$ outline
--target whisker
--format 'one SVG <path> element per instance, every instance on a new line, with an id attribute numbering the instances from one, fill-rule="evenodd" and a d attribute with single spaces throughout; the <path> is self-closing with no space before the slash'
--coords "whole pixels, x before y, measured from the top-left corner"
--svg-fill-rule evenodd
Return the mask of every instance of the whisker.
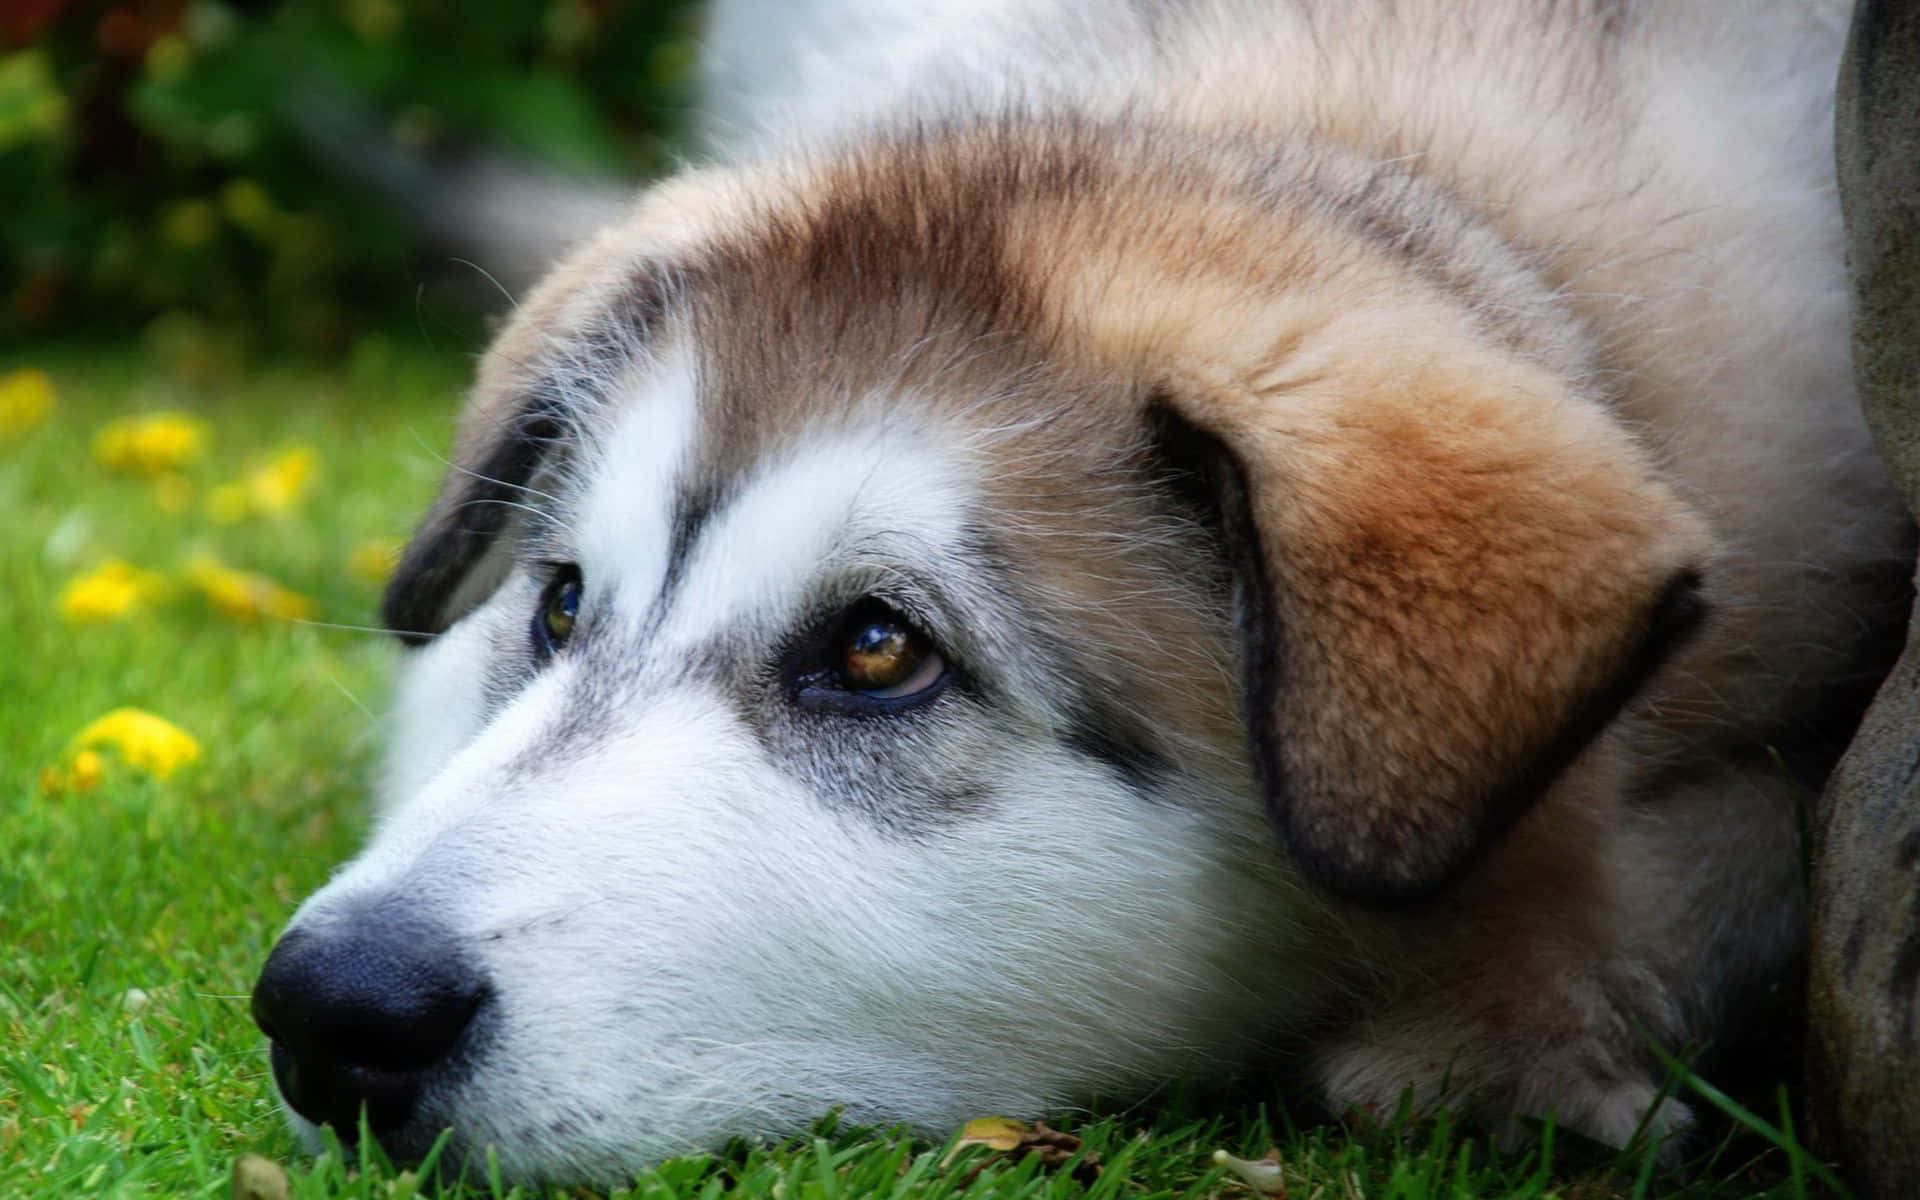
<path id="1" fill-rule="evenodd" d="M 516 483 L 489 475 L 453 461 L 423 437 L 418 430 L 409 428 L 409 432 L 418 447 L 443 468 L 481 482 L 530 495 L 557 505 L 564 503 L 560 496 L 526 484 Z M 530 439 L 557 445 L 566 444 L 573 438 L 563 435 L 544 439 Z"/>
<path id="2" fill-rule="evenodd" d="M 362 714 L 371 728 L 379 728 L 381 723 L 375 715 L 333 672 L 322 669 L 326 677 L 349 703 Z"/>
<path id="3" fill-rule="evenodd" d="M 314 628 L 393 636 L 394 630 L 384 627 L 356 625 L 299 618 L 292 618 L 293 624 Z M 439 636 L 436 634 L 425 634 L 416 636 L 427 637 Z"/>
<path id="4" fill-rule="evenodd" d="M 449 261 L 472 269 L 492 285 L 513 309 L 518 310 L 518 299 L 488 270 L 476 262 L 462 257 L 450 256 Z"/>
<path id="5" fill-rule="evenodd" d="M 464 502 L 458 507 L 463 508 L 487 505 L 497 505 L 526 512 L 544 525 L 555 525 L 560 524 L 546 511 L 533 505 L 497 497 L 477 497 Z"/>
<path id="6" fill-rule="evenodd" d="M 515 491 L 546 501 L 557 506 L 562 503 L 561 498 L 554 494 L 526 484 L 519 484 L 497 478 L 461 465 L 447 462 L 449 469 L 476 480 Z"/>

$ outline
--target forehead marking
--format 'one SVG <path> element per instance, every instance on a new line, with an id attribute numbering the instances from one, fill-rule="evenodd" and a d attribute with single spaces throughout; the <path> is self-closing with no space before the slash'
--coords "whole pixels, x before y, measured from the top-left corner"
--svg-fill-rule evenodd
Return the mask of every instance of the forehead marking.
<path id="1" fill-rule="evenodd" d="M 791 441 L 736 478 L 693 485 L 695 380 L 682 364 L 646 383 L 645 394 L 624 406 L 588 474 L 578 546 L 590 591 L 596 577 L 625 599 L 619 602 L 650 636 L 674 642 L 699 639 L 731 621 L 763 613 L 780 617 L 806 599 L 825 566 L 868 567 L 880 572 L 914 564 L 929 568 L 951 561 L 964 535 L 972 498 L 968 473 L 954 453 L 942 449 L 930 434 L 892 425 L 818 429 Z"/>
<path id="2" fill-rule="evenodd" d="M 727 499 L 722 490 L 716 486 L 696 489 L 682 488 L 674 504 L 665 572 L 654 606 L 657 613 L 663 614 L 671 603 L 676 589 L 685 576 L 687 563 L 698 540 L 716 511 Z"/>
<path id="3" fill-rule="evenodd" d="M 695 639 L 730 622 L 761 616 L 781 618 L 803 603 L 825 569 L 865 566 L 881 571 L 914 566 L 952 568 L 973 499 L 964 465 L 926 434 L 881 427 L 861 429 L 815 432 L 757 469 L 735 488 L 732 503 L 712 517 L 689 558 L 678 602 L 663 631 L 672 640 Z"/>
<path id="4" fill-rule="evenodd" d="M 680 533 L 673 526 L 681 516 L 675 501 L 679 480 L 688 467 L 697 423 L 697 381 L 689 356 L 674 352 L 643 371 L 631 371 L 619 379 L 610 393 L 611 427 L 582 466 L 588 492 L 580 506 L 574 545 L 590 590 L 599 591 L 598 585 L 649 596 L 664 588 L 676 553 L 684 554 L 692 532 Z"/>

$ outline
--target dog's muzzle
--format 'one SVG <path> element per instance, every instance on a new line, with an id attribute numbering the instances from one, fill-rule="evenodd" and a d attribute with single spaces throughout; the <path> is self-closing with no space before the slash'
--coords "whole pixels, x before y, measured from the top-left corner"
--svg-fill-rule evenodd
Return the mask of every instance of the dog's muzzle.
<path id="1" fill-rule="evenodd" d="M 271 1065 L 281 1093 L 293 1110 L 314 1123 L 331 1125 L 343 1139 L 353 1140 L 363 1104 L 371 1130 L 378 1136 L 400 1129 L 411 1118 L 424 1086 L 444 1081 L 469 1047 L 476 1018 L 490 994 L 483 975 L 466 960 L 452 934 L 375 908 L 312 930 L 290 930 L 271 952 L 252 994 L 251 1011 L 258 1026 L 271 1042 Z"/>

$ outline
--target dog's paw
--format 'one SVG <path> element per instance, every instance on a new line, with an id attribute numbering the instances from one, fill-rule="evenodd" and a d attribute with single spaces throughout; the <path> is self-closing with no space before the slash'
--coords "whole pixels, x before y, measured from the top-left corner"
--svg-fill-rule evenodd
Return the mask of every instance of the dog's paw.
<path id="1" fill-rule="evenodd" d="M 1679 1158 L 1686 1133 L 1695 1125 L 1691 1108 L 1667 1095 L 1649 1079 L 1577 1080 L 1562 1078 L 1555 1082 L 1559 1090 L 1548 1096 L 1521 1097 L 1515 1116 L 1541 1119 L 1550 1115 L 1558 1127 L 1569 1129 L 1608 1146 L 1623 1148 L 1633 1144 L 1652 1145 L 1661 1161 L 1670 1164 Z M 1496 1136 L 1501 1148 L 1517 1148 L 1529 1135 L 1534 1123 L 1507 1119 Z"/>
<path id="2" fill-rule="evenodd" d="M 1327 1047 L 1318 1058 L 1317 1076 L 1324 1095 L 1336 1112 L 1358 1111 L 1379 1122 L 1392 1118 L 1405 1105 L 1416 1118 L 1446 1109 L 1489 1126 L 1503 1150 L 1525 1145 L 1544 1119 L 1609 1146 L 1624 1148 L 1640 1138 L 1659 1146 L 1662 1159 L 1673 1160 L 1695 1119 L 1687 1105 L 1664 1095 L 1649 1071 L 1593 1039 L 1575 1038 L 1554 1044 L 1519 1045 L 1509 1038 L 1465 1035 L 1456 1028 L 1445 1038 L 1430 1020 L 1420 1031 L 1402 1027 L 1398 1037 L 1376 1024 L 1364 1040 L 1355 1038 Z"/>

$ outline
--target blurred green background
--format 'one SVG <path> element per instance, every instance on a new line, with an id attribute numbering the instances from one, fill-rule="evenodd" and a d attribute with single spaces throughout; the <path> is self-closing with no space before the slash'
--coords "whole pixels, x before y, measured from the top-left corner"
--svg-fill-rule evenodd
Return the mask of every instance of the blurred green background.
<path id="1" fill-rule="evenodd" d="M 433 340 L 471 348 L 479 273 L 338 160 L 314 130 L 344 131 L 348 147 L 392 160 L 436 165 L 503 156 L 547 172 L 637 180 L 662 166 L 691 95 L 694 22 L 687 0 L 172 0 L 0 0 L 0 348 L 77 335 L 134 337 L 180 376 L 229 375 L 264 356 L 342 354 L 369 330 L 407 322 L 445 335 Z"/>

